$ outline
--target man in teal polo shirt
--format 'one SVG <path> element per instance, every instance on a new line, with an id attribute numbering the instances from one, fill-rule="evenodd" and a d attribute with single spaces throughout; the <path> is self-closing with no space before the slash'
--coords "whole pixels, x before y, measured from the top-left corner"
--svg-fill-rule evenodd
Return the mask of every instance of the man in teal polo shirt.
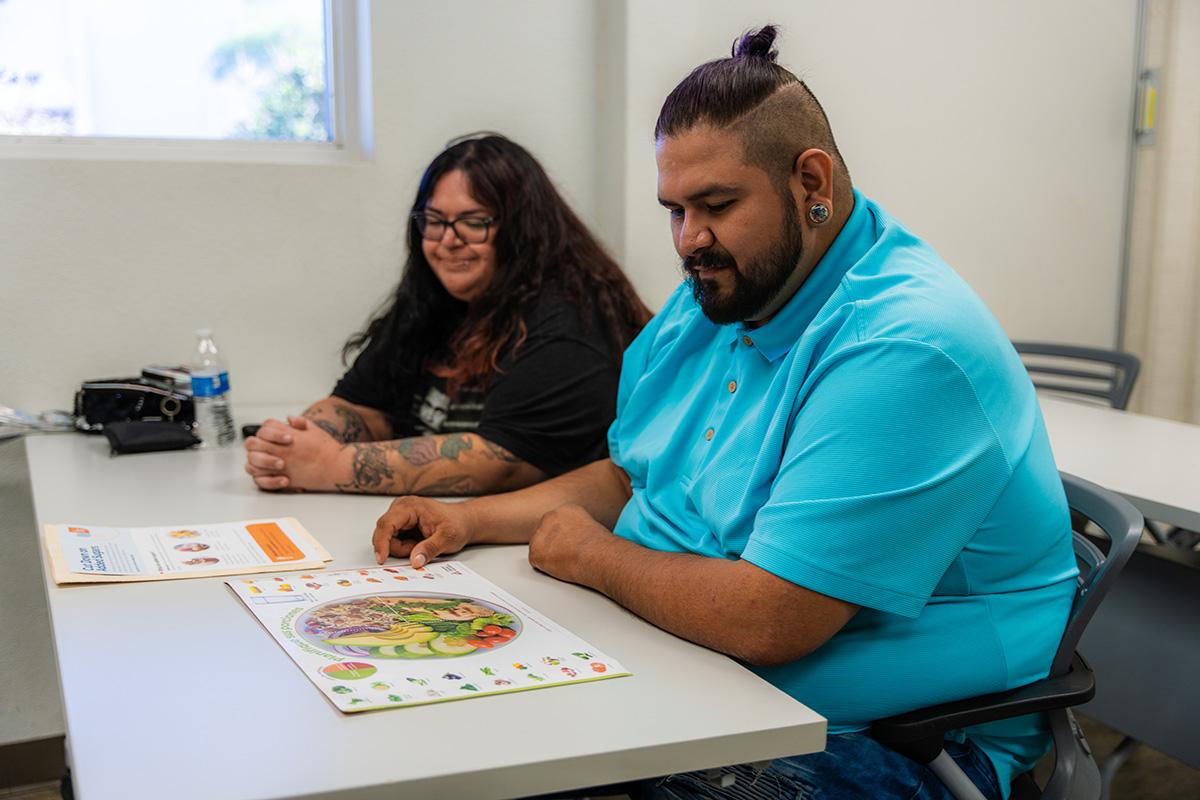
<path id="1" fill-rule="evenodd" d="M 417 498 L 399 498 L 379 522 L 374 539 L 377 556 L 410 556 L 416 565 L 474 542 L 530 542 L 530 563 L 551 575 L 597 589 L 665 630 L 744 660 L 765 678 L 830 719 L 826 752 L 778 760 L 757 777 L 720 790 L 695 775 L 679 775 L 650 788 L 661 797 L 752 797 L 768 782 L 790 796 L 818 790 L 835 797 L 949 797 L 929 770 L 875 743 L 863 733 L 872 720 L 941 702 L 1007 689 L 1045 677 L 1072 603 L 1075 574 L 1067 508 L 1032 386 L 1004 333 L 976 295 L 930 248 L 853 187 L 820 106 L 802 82 L 774 62 L 774 27 L 743 36 L 732 57 L 698 66 L 666 99 L 656 127 L 659 200 L 666 208 L 687 279 L 625 353 L 609 458 L 529 489 L 450 507 Z M 963 731 L 946 748 L 987 797 L 1007 797 L 1010 781 L 1043 753 L 1049 742 L 1039 717 L 1029 717 Z"/>

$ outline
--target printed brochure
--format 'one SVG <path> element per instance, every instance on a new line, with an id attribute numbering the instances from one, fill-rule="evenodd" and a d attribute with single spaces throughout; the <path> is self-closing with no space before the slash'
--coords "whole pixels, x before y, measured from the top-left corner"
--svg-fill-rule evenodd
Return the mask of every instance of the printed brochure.
<path id="1" fill-rule="evenodd" d="M 44 538 L 55 583 L 102 582 L 119 582 L 231 575 L 277 570 L 281 568 L 322 569 L 331 556 L 294 517 L 223 523 L 131 528 L 70 524 L 45 525 Z"/>

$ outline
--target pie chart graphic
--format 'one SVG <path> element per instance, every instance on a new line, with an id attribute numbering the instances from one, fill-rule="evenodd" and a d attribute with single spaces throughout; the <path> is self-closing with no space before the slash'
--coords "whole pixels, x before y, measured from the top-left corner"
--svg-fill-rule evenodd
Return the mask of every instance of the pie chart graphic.
<path id="1" fill-rule="evenodd" d="M 373 664 L 362 662 L 344 662 L 337 664 L 333 664 L 323 667 L 320 672 L 332 680 L 355 680 L 367 678 L 375 674 L 377 669 Z"/>

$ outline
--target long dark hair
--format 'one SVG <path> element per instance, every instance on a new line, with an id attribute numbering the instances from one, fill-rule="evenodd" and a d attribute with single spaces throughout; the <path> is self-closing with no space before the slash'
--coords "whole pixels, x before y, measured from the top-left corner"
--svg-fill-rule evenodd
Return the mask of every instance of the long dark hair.
<path id="1" fill-rule="evenodd" d="M 538 161 L 523 147 L 496 133 L 454 142 L 434 159 L 422 176 L 411 213 L 422 211 L 441 176 L 460 169 L 467 179 L 473 199 L 494 211 L 499 223 L 494 235 L 496 272 L 480 298 L 469 305 L 452 297 L 439 282 L 423 253 L 421 236 L 411 215 L 407 224 L 408 254 L 402 277 L 393 297 L 362 331 L 351 337 L 343 348 L 343 358 L 372 342 L 379 345 L 391 372 L 392 386 L 407 382 L 428 371 L 446 378 L 451 396 L 467 385 L 485 385 L 503 355 L 519 349 L 528 332 L 523 314 L 531 308 L 545 286 L 555 285 L 581 313 L 583 325 L 594 323 L 586 311 L 593 308 L 617 356 L 651 316 L 623 272 L 565 202 Z"/>

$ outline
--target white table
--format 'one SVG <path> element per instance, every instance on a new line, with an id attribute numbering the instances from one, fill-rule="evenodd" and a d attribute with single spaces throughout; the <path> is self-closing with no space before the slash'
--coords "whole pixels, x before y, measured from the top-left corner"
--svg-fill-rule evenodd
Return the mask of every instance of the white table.
<path id="1" fill-rule="evenodd" d="M 1110 409 L 1042 394 L 1039 398 L 1058 468 L 1117 492 L 1129 499 L 1146 517 L 1192 530 L 1200 530 L 1200 426 Z"/>
<path id="2" fill-rule="evenodd" d="M 329 704 L 219 579 L 57 587 L 47 578 L 48 601 L 61 680 L 74 785 L 81 800 L 163 797 L 203 800 L 249 798 L 503 798 L 817 751 L 824 746 L 825 720 L 733 661 L 656 629 L 598 594 L 536 573 L 528 566 L 525 547 L 472 548 L 459 557 L 472 568 L 622 662 L 634 677 L 418 707 L 343 716 Z M 66 522 L 132 526 L 215 521 L 290 515 L 298 517 L 335 556 L 330 569 L 374 564 L 368 539 L 387 499 L 336 495 L 277 495 L 257 492 L 243 471 L 241 449 L 110 457 L 104 438 L 62 435 L 31 438 L 27 446 L 38 524 Z"/>

